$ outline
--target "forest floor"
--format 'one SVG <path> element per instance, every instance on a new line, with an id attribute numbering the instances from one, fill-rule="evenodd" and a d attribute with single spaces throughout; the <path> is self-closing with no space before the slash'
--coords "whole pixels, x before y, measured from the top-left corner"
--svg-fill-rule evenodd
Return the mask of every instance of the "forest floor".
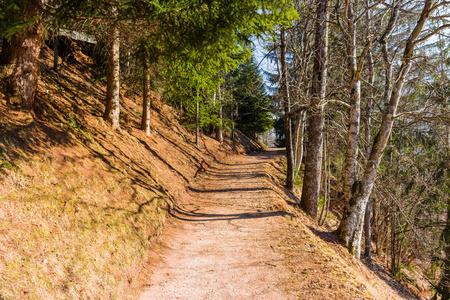
<path id="1" fill-rule="evenodd" d="M 150 250 L 145 268 L 135 286 L 146 289 L 139 299 L 369 299 L 414 299 L 401 286 L 388 276 L 371 272 L 366 266 L 350 258 L 333 239 L 333 234 L 322 232 L 292 206 L 293 202 L 289 201 L 278 184 L 274 183 L 283 152 L 278 149 L 248 156 L 234 156 L 204 173 L 197 181 L 190 186 L 188 195 L 172 213 L 172 221 L 161 240 Z"/>

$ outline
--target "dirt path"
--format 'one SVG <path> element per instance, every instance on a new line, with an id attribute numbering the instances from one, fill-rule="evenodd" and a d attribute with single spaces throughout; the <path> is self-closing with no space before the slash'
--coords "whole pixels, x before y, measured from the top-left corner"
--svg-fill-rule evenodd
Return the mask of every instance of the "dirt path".
<path id="1" fill-rule="evenodd" d="M 334 234 L 317 227 L 299 212 L 291 208 L 281 196 L 284 192 L 267 177 L 274 172 L 275 158 L 283 154 L 279 151 L 269 151 L 257 155 L 230 157 L 227 162 L 202 174 L 190 188 L 188 198 L 183 205 L 174 212 L 174 222 L 167 228 L 162 239 L 151 253 L 142 284 L 147 287 L 140 300 L 193 299 L 279 299 L 338 299 L 343 300 L 366 299 L 416 299 L 401 287 L 389 274 L 373 273 L 360 262 L 352 259 L 344 249 L 336 243 Z M 296 213 L 295 217 L 286 211 Z"/>
<path id="2" fill-rule="evenodd" d="M 280 244 L 280 230 L 291 217 L 285 211 L 274 211 L 271 199 L 278 196 L 268 186 L 264 173 L 264 164 L 270 162 L 278 152 L 268 152 L 252 156 L 235 157 L 225 165 L 217 169 L 210 170 L 190 188 L 191 200 L 181 208 L 177 209 L 175 216 L 179 220 L 164 242 L 164 248 L 161 253 L 162 261 L 156 265 L 149 283 L 150 287 L 142 294 L 140 299 L 291 299 L 295 298 L 285 294 L 282 288 L 282 282 L 288 280 L 290 273 L 283 263 L 283 255 L 274 249 Z"/>

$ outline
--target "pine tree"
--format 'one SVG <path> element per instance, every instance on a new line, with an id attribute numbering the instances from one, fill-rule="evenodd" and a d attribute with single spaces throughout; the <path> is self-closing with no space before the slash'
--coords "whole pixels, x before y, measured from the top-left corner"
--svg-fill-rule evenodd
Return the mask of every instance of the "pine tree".
<path id="1" fill-rule="evenodd" d="M 232 72 L 231 76 L 233 81 L 233 90 L 232 92 L 234 99 L 238 104 L 238 115 L 236 121 L 237 128 L 251 138 L 256 139 L 258 134 L 263 133 L 273 127 L 273 120 L 270 111 L 270 99 L 266 92 L 262 77 L 258 69 L 253 57 L 240 65 L 236 71 Z"/>

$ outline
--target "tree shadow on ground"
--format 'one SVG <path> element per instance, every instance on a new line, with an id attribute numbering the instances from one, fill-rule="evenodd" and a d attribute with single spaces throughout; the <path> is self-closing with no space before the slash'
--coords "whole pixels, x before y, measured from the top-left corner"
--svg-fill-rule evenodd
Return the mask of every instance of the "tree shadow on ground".
<path id="1" fill-rule="evenodd" d="M 414 295 L 409 291 L 401 284 L 389 273 L 383 268 L 378 265 L 373 263 L 367 259 L 363 258 L 362 257 L 361 261 L 364 265 L 374 273 L 382 280 L 393 289 L 397 291 L 398 294 L 406 299 L 418 299 L 416 300 L 422 299 L 419 297 Z"/>
<path id="2" fill-rule="evenodd" d="M 251 192 L 267 190 L 272 190 L 268 188 L 259 188 L 261 187 L 255 188 L 235 188 L 215 189 L 209 189 L 207 190 L 203 189 L 199 189 L 191 187 L 188 187 L 189 190 L 194 192 L 201 193 L 224 193 L 243 192 Z"/>
<path id="3" fill-rule="evenodd" d="M 253 219 L 274 217 L 281 216 L 288 216 L 293 217 L 293 215 L 287 212 L 283 211 L 257 212 L 242 213 L 232 214 L 215 214 L 196 212 L 199 209 L 190 210 L 186 210 L 180 207 L 176 207 L 170 211 L 170 215 L 179 220 L 191 222 L 198 222 L 219 221 L 223 221 L 243 219 Z"/>
<path id="4" fill-rule="evenodd" d="M 370 270 L 389 286 L 398 293 L 401 297 L 405 297 L 407 299 L 421 299 L 418 297 L 413 295 L 390 274 L 383 268 L 376 264 L 375 264 L 364 258 L 363 257 L 360 261 Z M 337 236 L 336 231 L 321 231 L 311 226 L 307 226 L 313 234 L 320 238 L 324 242 L 333 244 L 339 246 L 340 244 Z"/>

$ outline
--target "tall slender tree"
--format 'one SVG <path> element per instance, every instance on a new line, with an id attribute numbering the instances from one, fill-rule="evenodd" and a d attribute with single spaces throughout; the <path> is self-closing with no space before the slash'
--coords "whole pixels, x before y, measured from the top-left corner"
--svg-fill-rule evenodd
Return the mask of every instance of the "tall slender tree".
<path id="1" fill-rule="evenodd" d="M 110 33 L 108 47 L 108 58 L 107 81 L 107 87 L 106 102 L 104 116 L 105 120 L 111 123 L 112 129 L 119 129 L 120 125 L 119 123 L 120 105 L 120 32 L 117 26 L 113 24 L 110 28 Z"/>
<path id="2" fill-rule="evenodd" d="M 143 112 L 141 122 L 141 128 L 145 133 L 148 136 L 150 136 L 150 118 L 151 106 L 150 73 L 150 69 L 149 71 L 150 65 L 148 57 L 149 56 L 144 56 L 143 67 Z"/>
<path id="3" fill-rule="evenodd" d="M 289 86 L 287 62 L 286 54 L 287 50 L 286 39 L 286 32 L 283 26 L 280 29 L 280 36 L 281 70 L 282 92 L 284 111 L 284 128 L 286 140 L 286 148 L 287 170 L 287 174 L 286 187 L 292 191 L 294 187 L 294 157 L 292 135 L 291 108 L 289 93 Z"/>
<path id="4" fill-rule="evenodd" d="M 301 200 L 301 205 L 309 215 L 315 218 L 317 217 L 319 193 L 320 191 L 323 139 L 324 117 L 324 104 L 327 80 L 328 33 L 329 10 L 328 5 L 328 0 L 317 0 L 317 6 L 316 35 L 315 40 L 313 77 L 311 91 L 311 107 L 309 115 L 309 121 L 308 140 L 306 148 L 305 167 L 304 179 Z"/>
<path id="5" fill-rule="evenodd" d="M 338 229 L 338 235 L 340 240 L 356 258 L 360 258 L 360 246 L 363 226 L 364 214 L 368 200 L 373 188 L 382 156 L 390 136 L 394 122 L 397 117 L 397 109 L 402 95 L 403 87 L 405 83 L 412 64 L 414 50 L 416 45 L 432 36 L 431 34 L 420 37 L 425 25 L 433 11 L 442 6 L 433 0 L 426 0 L 420 14 L 419 19 L 407 38 L 403 53 L 401 64 L 397 72 L 390 97 L 383 114 L 379 131 L 372 145 L 370 155 L 367 162 L 364 167 L 361 184 L 356 187 L 355 192 L 350 200 L 349 210 L 345 212 Z"/>

